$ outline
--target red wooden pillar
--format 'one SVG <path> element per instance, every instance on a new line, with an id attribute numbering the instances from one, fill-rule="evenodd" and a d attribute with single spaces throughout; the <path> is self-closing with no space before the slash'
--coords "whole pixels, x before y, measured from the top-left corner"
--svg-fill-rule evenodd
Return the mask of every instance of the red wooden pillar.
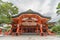
<path id="1" fill-rule="evenodd" d="M 48 26 L 49 25 L 45 24 L 46 25 L 46 29 L 49 35 L 51 35 L 52 34 L 50 30 L 49 31 Z"/>
<path id="2" fill-rule="evenodd" d="M 23 30 L 22 31 L 22 26 L 20 26 L 20 34 L 22 34 Z"/>
<path id="3" fill-rule="evenodd" d="M 40 35 L 43 35 L 43 29 L 41 28 L 43 28 L 41 23 L 40 25 Z"/>
<path id="4" fill-rule="evenodd" d="M 2 34 L 2 29 L 0 27 L 0 34 Z"/>
<path id="5" fill-rule="evenodd" d="M 19 36 L 19 24 L 17 24 L 17 28 L 16 32 Z"/>
<path id="6" fill-rule="evenodd" d="M 38 35 L 38 30 L 39 32 L 38 27 L 36 27 L 36 31 L 35 31 Z"/>

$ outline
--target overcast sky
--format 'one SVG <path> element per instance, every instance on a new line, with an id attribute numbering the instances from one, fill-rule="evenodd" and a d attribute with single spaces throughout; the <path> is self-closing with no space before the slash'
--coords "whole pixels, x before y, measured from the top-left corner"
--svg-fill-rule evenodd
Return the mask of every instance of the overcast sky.
<path id="1" fill-rule="evenodd" d="M 32 10 L 40 13 L 44 15 L 44 16 L 48 15 L 46 16 L 51 16 L 53 19 L 56 15 L 56 9 L 57 5 L 60 1 L 60 0 L 4 0 L 2 1 L 7 1 L 11 2 L 19 8 L 19 12 L 23 12 L 29 9 L 33 9 Z"/>

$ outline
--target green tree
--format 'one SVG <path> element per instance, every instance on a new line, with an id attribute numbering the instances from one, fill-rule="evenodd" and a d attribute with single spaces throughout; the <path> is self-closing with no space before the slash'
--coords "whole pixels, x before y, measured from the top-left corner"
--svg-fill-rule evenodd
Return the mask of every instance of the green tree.
<path id="1" fill-rule="evenodd" d="M 57 10 L 58 16 L 60 13 L 60 3 L 58 3 Z"/>
<path id="2" fill-rule="evenodd" d="M 14 15 L 18 13 L 18 8 L 11 3 L 7 2 L 4 2 L 0 0 L 0 23 L 7 23 L 11 22 L 12 15 Z"/>

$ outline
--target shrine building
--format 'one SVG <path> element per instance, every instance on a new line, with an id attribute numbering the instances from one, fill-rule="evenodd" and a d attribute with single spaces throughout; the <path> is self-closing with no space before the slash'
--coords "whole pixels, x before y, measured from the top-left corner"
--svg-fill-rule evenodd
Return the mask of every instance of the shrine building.
<path id="1" fill-rule="evenodd" d="M 15 33 L 19 35 L 21 35 L 25 33 L 30 34 L 28 33 L 33 33 L 41 35 L 48 35 L 52 34 L 48 27 L 48 21 L 52 18 L 45 16 L 44 16 L 37 12 L 35 12 L 29 9 L 28 11 L 24 12 L 21 13 L 17 15 L 12 17 L 12 25 L 11 23 L 12 27 L 10 31 L 11 34 Z"/>

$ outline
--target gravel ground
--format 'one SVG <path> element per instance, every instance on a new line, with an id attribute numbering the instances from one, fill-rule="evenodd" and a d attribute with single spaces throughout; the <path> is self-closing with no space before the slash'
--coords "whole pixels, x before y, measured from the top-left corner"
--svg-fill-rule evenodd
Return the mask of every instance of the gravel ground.
<path id="1" fill-rule="evenodd" d="M 21 35 L 19 36 L 0 36 L 0 40 L 60 40 L 60 37 L 58 36 L 54 36 L 56 35 L 52 36 L 45 36 L 33 35 Z"/>

